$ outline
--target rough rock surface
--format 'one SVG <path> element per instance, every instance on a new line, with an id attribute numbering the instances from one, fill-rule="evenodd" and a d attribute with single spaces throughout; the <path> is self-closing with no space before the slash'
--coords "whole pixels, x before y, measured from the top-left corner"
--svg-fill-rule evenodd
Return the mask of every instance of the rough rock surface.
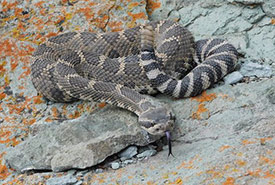
<path id="1" fill-rule="evenodd" d="M 129 112 L 115 107 L 107 106 L 106 107 L 88 116 L 82 116 L 76 119 L 60 123 L 56 122 L 47 125 L 43 122 L 39 122 L 35 124 L 32 132 L 34 133 L 28 139 L 9 151 L 5 159 L 13 169 L 23 172 L 30 170 L 45 170 L 62 171 L 74 168 L 83 169 L 97 164 L 101 162 L 107 157 L 122 150 L 129 145 L 145 145 L 154 141 L 153 138 L 136 125 L 137 120 L 136 116 Z"/>
<path id="2" fill-rule="evenodd" d="M 275 0 L 194 0 L 181 0 L 177 1 L 159 0 L 135 1 L 122 0 L 110 1 L 64 0 L 42 1 L 5 0 L 0 3 L 0 161 L 0 184 L 116 184 L 134 183 L 141 184 L 273 184 L 275 179 L 274 163 L 275 157 L 274 131 L 275 119 L 275 61 L 274 57 L 275 45 Z M 148 135 L 137 126 L 137 117 L 131 113 L 108 105 L 82 101 L 71 104 L 54 104 L 46 101 L 38 95 L 29 78 L 30 68 L 30 56 L 36 47 L 47 38 L 66 31 L 117 31 L 150 20 L 166 19 L 167 18 L 177 20 L 193 32 L 196 39 L 212 37 L 227 38 L 244 57 L 240 61 L 240 68 L 237 76 L 230 75 L 234 85 L 220 83 L 198 97 L 178 100 L 163 96 L 157 96 L 156 102 L 161 101 L 171 105 L 177 117 L 176 127 L 173 133 L 173 152 L 176 157 L 167 159 L 167 146 L 153 157 L 147 158 L 156 151 L 160 151 L 158 142 L 156 148 L 147 149 L 138 147 L 138 154 L 126 160 L 119 155 L 112 155 L 131 145 L 146 145 L 151 142 L 160 140 Z M 25 173 L 20 175 L 9 167 L 19 171 L 36 170 L 33 174 Z M 110 156 L 105 162 L 93 168 L 88 168 Z M 67 172 L 43 172 L 50 169 L 56 171 L 71 170 Z M 146 154 L 146 160 L 139 162 L 145 157 L 137 157 Z"/>

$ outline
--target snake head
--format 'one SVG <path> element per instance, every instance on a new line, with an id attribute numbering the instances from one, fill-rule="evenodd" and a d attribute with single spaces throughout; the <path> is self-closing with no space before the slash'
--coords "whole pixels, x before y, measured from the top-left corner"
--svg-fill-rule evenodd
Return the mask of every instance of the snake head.
<path id="1" fill-rule="evenodd" d="M 152 108 L 142 113 L 139 117 L 139 123 L 141 127 L 149 133 L 153 135 L 165 135 L 166 132 L 169 131 L 168 132 L 172 130 L 174 125 L 175 117 L 174 117 L 172 112 L 169 108 L 165 107 L 159 107 L 157 108 Z"/>
<path id="2" fill-rule="evenodd" d="M 172 150 L 171 137 L 170 132 L 173 128 L 175 120 L 175 118 L 171 110 L 166 107 L 159 107 L 161 108 L 156 108 L 150 109 L 143 113 L 139 116 L 139 122 L 142 128 L 152 135 L 162 135 L 160 136 L 166 135 L 167 140 L 169 148 L 168 158 L 171 154 L 173 157 Z"/>

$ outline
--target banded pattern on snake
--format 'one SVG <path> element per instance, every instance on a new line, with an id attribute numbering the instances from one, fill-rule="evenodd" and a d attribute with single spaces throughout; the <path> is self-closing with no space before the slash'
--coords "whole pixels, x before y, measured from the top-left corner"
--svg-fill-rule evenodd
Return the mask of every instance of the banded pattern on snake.
<path id="1" fill-rule="evenodd" d="M 138 120 L 141 127 L 151 134 L 156 135 L 162 135 L 166 134 L 170 143 L 170 136 L 169 132 L 172 130 L 174 123 L 173 113 L 168 106 L 161 104 L 158 106 L 151 104 L 151 98 L 142 94 L 153 94 L 159 92 L 170 95 L 177 98 L 196 96 L 222 78 L 236 67 L 238 53 L 234 47 L 226 41 L 221 39 L 208 39 L 195 42 L 191 33 L 186 28 L 175 22 L 166 20 L 151 22 L 134 28 L 128 29 L 118 32 L 98 33 L 82 32 L 69 32 L 50 38 L 45 42 L 39 46 L 33 55 L 33 61 L 31 67 L 31 75 L 32 81 L 36 89 L 51 101 L 62 102 L 70 102 L 79 99 L 91 101 L 104 102 L 126 109 L 133 112 L 139 116 Z M 171 154 L 171 143 L 169 145 L 169 154 Z"/>

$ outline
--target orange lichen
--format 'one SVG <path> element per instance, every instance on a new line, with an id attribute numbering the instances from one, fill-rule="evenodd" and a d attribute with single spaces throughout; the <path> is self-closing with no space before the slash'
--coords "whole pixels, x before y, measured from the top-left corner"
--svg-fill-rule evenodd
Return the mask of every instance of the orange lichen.
<path id="1" fill-rule="evenodd" d="M 7 95 L 3 92 L 1 92 L 0 95 L 0 100 L 3 100 L 6 96 Z"/>
<path id="2" fill-rule="evenodd" d="M 7 178 L 10 174 L 10 172 L 9 172 L 7 167 L 6 166 L 6 165 L 1 164 L 3 163 L 2 160 L 2 156 L 5 154 L 3 153 L 1 154 L 0 155 L 0 180 L 3 180 Z"/>
<path id="3" fill-rule="evenodd" d="M 274 25 L 275 25 L 275 18 L 272 18 L 271 20 L 271 24 Z"/>
<path id="4" fill-rule="evenodd" d="M 241 167 L 241 166 L 245 166 L 247 164 L 246 161 L 240 160 L 238 160 L 236 161 L 237 165 Z"/>
<path id="5" fill-rule="evenodd" d="M 132 10 L 132 9 L 136 7 L 141 3 L 137 2 L 132 2 L 128 4 L 128 9 Z"/>
<path id="6" fill-rule="evenodd" d="M 34 4 L 34 5 L 39 8 L 42 8 L 42 5 L 46 2 L 44 1 L 40 1 Z"/>
<path id="7" fill-rule="evenodd" d="M 126 25 L 130 28 L 137 26 L 136 25 L 136 23 L 138 19 L 145 19 L 146 21 L 147 17 L 144 12 L 136 13 L 127 12 L 130 17 L 132 17 L 132 21 Z"/>
<path id="8" fill-rule="evenodd" d="M 235 179 L 232 177 L 228 177 L 224 183 L 222 184 L 225 185 L 234 185 L 235 183 Z"/>
<path id="9" fill-rule="evenodd" d="M 196 112 L 192 112 L 192 117 L 191 115 L 192 119 L 196 119 L 200 120 L 201 118 L 201 114 L 205 112 L 208 112 L 208 110 L 209 109 L 205 108 L 205 105 L 201 103 L 201 104 L 198 105 L 198 108 Z"/>
<path id="10" fill-rule="evenodd" d="M 145 184 L 150 185 L 154 185 L 156 184 L 152 181 L 149 181 Z"/>
<path id="11" fill-rule="evenodd" d="M 106 103 L 104 102 L 100 103 L 98 105 L 99 108 L 102 108 L 106 106 Z"/>
<path id="12" fill-rule="evenodd" d="M 3 131 L 3 129 L 1 129 L 0 132 L 0 143 L 3 144 L 10 142 L 10 139 L 9 138 L 11 135 L 12 134 L 11 131 Z"/>
<path id="13" fill-rule="evenodd" d="M 76 111 L 72 114 L 68 115 L 69 120 L 70 119 L 74 119 L 80 117 L 81 115 L 79 111 Z"/>
<path id="14" fill-rule="evenodd" d="M 217 95 L 215 93 L 207 94 L 206 91 L 203 91 L 201 95 L 194 97 L 190 98 L 193 100 L 195 100 L 200 103 L 204 102 L 208 102 L 213 100 L 213 99 L 217 98 Z"/>
<path id="15" fill-rule="evenodd" d="M 268 171 L 267 170 L 264 174 L 264 178 L 267 178 L 275 180 L 275 175 L 273 170 L 273 174 Z"/>
<path id="16" fill-rule="evenodd" d="M 27 126 L 29 126 L 36 122 L 36 120 L 34 119 L 29 119 L 23 118 L 22 123 Z"/>
<path id="17" fill-rule="evenodd" d="M 192 117 L 194 119 L 199 119 L 197 120 L 201 119 L 201 114 L 205 112 L 208 112 L 208 111 L 207 107 L 206 109 L 204 103 L 204 102 L 208 102 L 211 101 L 217 97 L 217 95 L 215 93 L 207 94 L 205 90 L 201 95 L 194 97 L 191 98 L 191 100 L 194 100 L 200 103 L 198 106 L 198 110 L 197 108 L 196 112 L 192 112 L 191 118 Z M 208 113 L 208 117 L 210 116 L 209 113 Z"/>
<path id="18" fill-rule="evenodd" d="M 272 139 L 272 137 L 267 137 L 269 138 L 260 138 L 260 141 L 261 145 L 264 145 L 266 142 L 267 141 Z"/>
<path id="19" fill-rule="evenodd" d="M 45 35 L 45 37 L 49 38 L 55 36 L 59 35 L 57 34 L 59 33 L 51 32 Z"/>
<path id="20" fill-rule="evenodd" d="M 254 144 L 256 143 L 256 141 L 244 140 L 242 142 L 243 145 Z"/>
<path id="21" fill-rule="evenodd" d="M 108 25 L 110 28 L 112 32 L 122 31 L 121 30 L 123 29 L 123 25 L 122 22 L 116 21 L 110 21 L 108 24 Z"/>
<path id="22" fill-rule="evenodd" d="M 33 99 L 34 104 L 40 104 L 45 102 L 42 100 L 42 96 L 34 96 Z"/>
<path id="23" fill-rule="evenodd" d="M 10 143 L 12 147 L 13 145 L 13 147 L 19 144 L 20 142 L 21 141 L 17 141 L 15 137 L 13 138 L 12 138 Z"/>
<path id="24" fill-rule="evenodd" d="M 95 13 L 93 12 L 91 7 L 86 7 L 84 8 L 79 8 L 77 12 L 77 13 L 81 13 L 85 15 L 83 16 L 85 16 L 87 20 L 89 20 L 93 18 L 94 18 Z"/>
<path id="25" fill-rule="evenodd" d="M 187 161 L 189 162 L 183 161 L 181 164 L 181 165 L 176 168 L 178 169 L 184 168 L 187 169 L 193 169 L 194 167 L 193 162 L 194 164 L 194 161 L 198 159 L 198 156 L 193 157 L 191 160 Z"/>
<path id="26" fill-rule="evenodd" d="M 154 11 L 159 8 L 161 7 L 161 2 L 158 0 L 148 0 L 147 3 L 146 10 L 148 14 L 148 15 L 152 15 L 153 11 Z"/>
<path id="27" fill-rule="evenodd" d="M 31 71 L 30 67 L 23 66 L 22 69 L 25 70 L 19 77 L 18 80 L 23 79 L 21 78 L 25 78 L 30 75 Z"/>
<path id="28" fill-rule="evenodd" d="M 45 119 L 46 122 L 52 122 L 53 120 L 52 119 L 48 117 L 48 118 Z"/>
<path id="29" fill-rule="evenodd" d="M 182 185 L 183 183 L 183 181 L 180 177 L 178 178 L 173 182 L 169 183 L 169 185 Z"/>
<path id="30" fill-rule="evenodd" d="M 223 145 L 225 146 L 220 147 L 219 151 L 221 152 L 225 150 L 226 149 L 230 148 L 232 146 L 227 145 Z"/>
<path id="31" fill-rule="evenodd" d="M 210 169 L 212 170 L 207 170 L 206 173 L 207 174 L 211 175 L 213 178 L 222 178 L 223 177 L 223 173 L 221 173 L 221 172 L 214 169 Z"/>
<path id="32" fill-rule="evenodd" d="M 52 110 L 51 108 L 53 118 L 56 119 L 60 116 L 60 114 L 57 108 L 56 107 L 52 107 Z"/>
<path id="33" fill-rule="evenodd" d="M 5 0 L 2 2 L 2 7 L 3 5 L 2 9 L 3 7 L 2 11 L 5 12 L 9 11 L 10 10 L 15 8 L 18 3 L 18 2 L 9 3 Z"/>
<path id="34" fill-rule="evenodd" d="M 249 175 L 255 177 L 260 177 L 260 173 L 263 171 L 260 169 L 258 169 L 254 171 L 250 171 L 250 170 L 246 173 Z"/>

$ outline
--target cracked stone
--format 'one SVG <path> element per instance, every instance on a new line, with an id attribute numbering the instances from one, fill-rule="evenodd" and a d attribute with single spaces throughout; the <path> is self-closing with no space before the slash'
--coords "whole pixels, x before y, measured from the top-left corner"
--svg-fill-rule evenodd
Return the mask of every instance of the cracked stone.
<path id="1" fill-rule="evenodd" d="M 253 62 L 245 62 L 241 67 L 240 72 L 243 76 L 247 76 L 251 77 L 252 76 L 256 76 L 260 78 L 263 77 L 271 77 L 273 74 L 273 72 L 270 66 L 265 65 L 261 65 L 257 63 Z"/>

